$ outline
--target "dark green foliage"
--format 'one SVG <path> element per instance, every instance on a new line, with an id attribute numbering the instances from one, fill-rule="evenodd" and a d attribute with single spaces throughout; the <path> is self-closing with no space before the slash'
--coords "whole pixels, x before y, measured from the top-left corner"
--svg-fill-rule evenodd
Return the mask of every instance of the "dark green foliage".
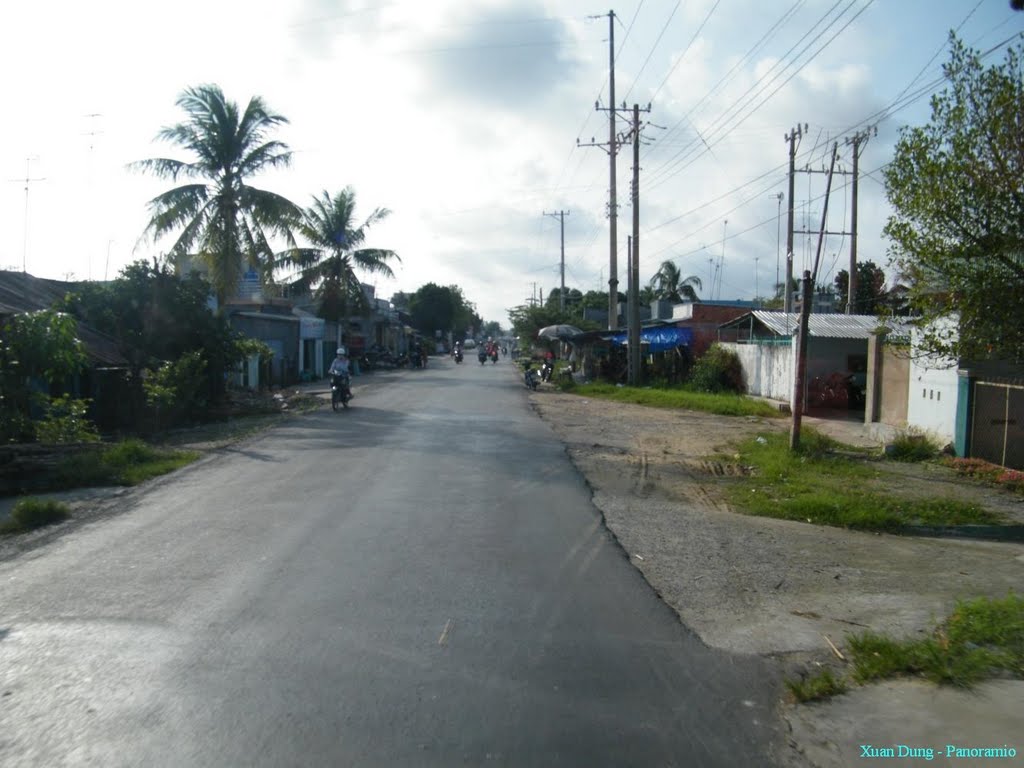
<path id="1" fill-rule="evenodd" d="M 99 435 L 94 425 L 86 417 L 89 401 L 65 396 L 50 399 L 45 417 L 36 423 L 36 440 L 42 443 L 67 443 L 94 442 L 99 440 Z"/>
<path id="2" fill-rule="evenodd" d="M 3 442 L 32 440 L 36 429 L 31 422 L 33 408 L 37 411 L 48 403 L 49 389 L 62 387 L 71 376 L 81 370 L 86 361 L 85 351 L 77 337 L 77 323 L 74 317 L 60 312 L 46 310 L 12 316 L 0 328 L 0 438 Z"/>
<path id="3" fill-rule="evenodd" d="M 742 368 L 739 358 L 735 353 L 717 344 L 713 344 L 695 363 L 690 374 L 690 384 L 695 390 L 714 393 L 723 392 L 745 393 L 745 387 Z"/>
<path id="4" fill-rule="evenodd" d="M 876 314 L 881 313 L 886 304 L 885 279 L 885 273 L 872 261 L 862 261 L 857 263 L 857 274 L 856 295 L 854 299 L 854 314 Z M 837 299 L 838 308 L 842 310 L 847 306 L 849 291 L 849 271 L 843 268 L 837 274 L 834 280 L 834 289 Z"/>
<path id="5" fill-rule="evenodd" d="M 14 506 L 11 513 L 11 521 L 19 528 L 23 530 L 29 530 L 60 522 L 70 517 L 70 513 L 66 504 L 58 501 L 27 498 L 18 501 Z"/>
<path id="6" fill-rule="evenodd" d="M 909 431 L 905 431 L 897 434 L 885 452 L 887 457 L 897 461 L 913 462 L 930 460 L 937 457 L 941 449 L 932 438 L 927 435 Z"/>
<path id="7" fill-rule="evenodd" d="M 929 322 L 959 314 L 959 322 L 927 323 L 921 346 L 927 351 L 955 359 L 985 359 L 1024 360 L 1024 201 L 1019 183 L 1024 176 L 1024 144 L 1020 140 L 1024 108 L 1024 80 L 1021 67 L 1022 43 L 1008 49 L 1004 64 L 984 68 L 980 56 L 951 35 L 952 57 L 944 69 L 950 85 L 932 99 L 932 117 L 928 125 L 903 129 L 891 164 L 885 170 L 887 195 L 895 211 L 884 230 L 892 242 L 890 255 L 909 285 L 910 304 Z"/>
<path id="8" fill-rule="evenodd" d="M 476 314 L 474 306 L 465 299 L 461 289 L 457 286 L 442 287 L 430 282 L 422 286 L 409 297 L 409 311 L 412 316 L 412 325 L 424 335 L 432 336 L 437 329 L 445 333 L 451 331 L 456 339 L 463 338 L 474 329 L 479 330 L 483 324 L 482 319 Z"/>

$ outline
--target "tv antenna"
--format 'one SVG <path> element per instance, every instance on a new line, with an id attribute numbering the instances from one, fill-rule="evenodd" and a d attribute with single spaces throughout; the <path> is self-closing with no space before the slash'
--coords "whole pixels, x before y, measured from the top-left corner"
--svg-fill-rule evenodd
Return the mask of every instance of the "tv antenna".
<path id="1" fill-rule="evenodd" d="M 29 198 L 30 184 L 34 182 L 45 181 L 45 177 L 40 177 L 32 178 L 30 172 L 30 165 L 33 160 L 38 160 L 38 156 L 31 156 L 26 159 L 26 174 L 24 179 L 16 178 L 7 180 L 10 182 L 23 182 L 25 194 L 24 228 L 23 241 L 23 273 L 27 273 L 27 255 L 29 224 Z"/>

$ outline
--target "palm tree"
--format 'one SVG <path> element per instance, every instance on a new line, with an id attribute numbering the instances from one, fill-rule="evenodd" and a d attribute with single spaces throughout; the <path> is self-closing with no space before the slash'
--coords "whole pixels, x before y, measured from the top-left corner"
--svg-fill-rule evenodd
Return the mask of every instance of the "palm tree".
<path id="1" fill-rule="evenodd" d="M 181 230 L 168 255 L 173 259 L 195 254 L 206 266 L 220 306 L 235 291 L 244 267 L 257 268 L 265 281 L 272 278 L 273 253 L 266 235 L 281 235 L 292 245 L 291 227 L 299 221 L 302 210 L 282 196 L 250 186 L 247 180 L 264 170 L 289 166 L 292 154 L 285 143 L 267 138 L 273 129 L 288 122 L 283 116 L 270 112 L 261 98 L 253 96 L 243 112 L 215 85 L 204 85 L 184 90 L 175 103 L 188 115 L 184 122 L 161 129 L 156 138 L 176 145 L 194 155 L 189 162 L 164 157 L 140 161 L 129 167 L 177 182 L 179 178 L 193 180 L 165 192 L 149 201 L 152 216 L 144 234 L 158 239 L 172 232 Z"/>
<path id="2" fill-rule="evenodd" d="M 376 208 L 360 226 L 355 226 L 356 193 L 350 186 L 331 196 L 325 189 L 306 210 L 296 232 L 309 243 L 309 247 L 293 247 L 278 256 L 278 266 L 299 268 L 299 277 L 291 284 L 302 292 L 313 289 L 320 317 L 337 322 L 353 313 L 363 313 L 369 309 L 355 269 L 389 277 L 395 275 L 388 262 L 393 259 L 401 261 L 393 250 L 362 247 L 369 227 L 391 215 L 387 208 Z"/>
<path id="3" fill-rule="evenodd" d="M 689 276 L 683 279 L 679 268 L 671 260 L 666 260 L 661 264 L 659 269 L 652 278 L 649 284 L 655 291 L 656 299 L 680 303 L 687 300 L 696 302 L 699 298 L 694 288 L 702 289 L 702 284 L 700 278 L 696 276 Z"/>

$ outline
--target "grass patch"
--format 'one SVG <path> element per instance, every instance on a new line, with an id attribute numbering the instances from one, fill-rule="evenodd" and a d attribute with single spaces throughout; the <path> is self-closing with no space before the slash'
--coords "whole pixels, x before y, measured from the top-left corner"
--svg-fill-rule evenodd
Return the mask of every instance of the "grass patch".
<path id="1" fill-rule="evenodd" d="M 739 509 L 750 514 L 865 530 L 894 530 L 906 525 L 950 526 L 972 524 L 1000 524 L 1002 517 L 978 506 L 946 498 L 924 499 L 904 499 L 889 493 L 872 492 L 868 487 L 878 476 L 878 470 L 869 462 L 856 460 L 836 452 L 841 446 L 809 428 L 803 428 L 800 451 L 790 452 L 787 434 L 759 436 L 743 443 L 739 450 L 740 463 L 752 467 L 751 475 L 733 484 L 727 491 L 731 502 Z"/>
<path id="2" fill-rule="evenodd" d="M 56 486 L 67 488 L 106 485 L 136 485 L 154 477 L 165 474 L 185 466 L 198 458 L 200 453 L 193 451 L 175 451 L 153 447 L 139 440 L 128 440 L 101 450 L 73 455 L 58 465 L 55 476 Z"/>
<path id="3" fill-rule="evenodd" d="M 31 498 L 25 498 L 18 501 L 11 511 L 10 520 L 5 522 L 1 532 L 10 533 L 31 530 L 60 522 L 70 517 L 70 511 L 67 505 L 60 501 Z"/>
<path id="4" fill-rule="evenodd" d="M 966 687 L 995 674 L 1006 672 L 1019 678 L 1024 676 L 1024 598 L 1012 594 L 1001 600 L 982 598 L 959 602 L 955 610 L 929 637 L 920 640 L 898 641 L 870 632 L 849 636 L 848 643 L 854 662 L 853 678 L 860 683 L 903 675 L 922 676 L 937 683 Z"/>
<path id="5" fill-rule="evenodd" d="M 976 481 L 995 485 L 1017 493 L 1024 493 L 1024 472 L 1010 469 L 976 458 L 947 458 L 942 463 L 954 470 L 959 476 L 969 478 Z"/>
<path id="6" fill-rule="evenodd" d="M 803 703 L 822 699 L 843 693 L 848 689 L 844 678 L 835 676 L 829 669 L 825 668 L 816 674 L 800 680 L 786 680 L 785 685 L 797 702 Z"/>
<path id="7" fill-rule="evenodd" d="M 891 443 L 886 446 L 886 457 L 896 461 L 911 462 L 927 461 L 935 458 L 939 455 L 941 448 L 935 441 L 926 434 L 910 431 L 901 431 L 895 437 Z"/>
<path id="8" fill-rule="evenodd" d="M 710 393 L 693 391 L 683 388 L 662 388 L 620 387 L 611 384 L 592 384 L 577 385 L 573 391 L 577 395 L 662 408 L 684 409 L 707 412 L 720 415 L 743 416 L 781 417 L 780 411 L 767 403 L 740 395 L 728 393 Z"/>

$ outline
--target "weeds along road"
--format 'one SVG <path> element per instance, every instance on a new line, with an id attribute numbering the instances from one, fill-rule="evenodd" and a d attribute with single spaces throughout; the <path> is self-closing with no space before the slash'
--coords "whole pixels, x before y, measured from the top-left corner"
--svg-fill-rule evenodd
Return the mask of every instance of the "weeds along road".
<path id="1" fill-rule="evenodd" d="M 80 528 L 0 565 L 0 764 L 137 766 L 352 765 L 772 765 L 783 748 L 778 715 L 779 682 L 761 660 L 708 649 L 679 624 L 610 539 L 562 445 L 527 405 L 527 391 L 508 360 L 484 367 L 434 358 L 427 369 L 401 372 L 367 389 L 347 412 L 317 411 L 178 473 L 171 482 L 157 484 L 123 512 Z"/>

